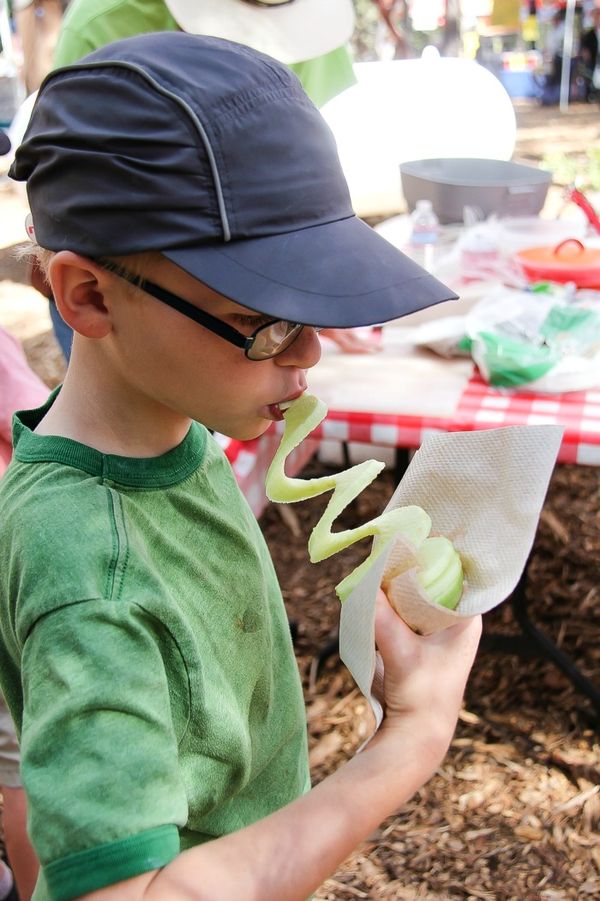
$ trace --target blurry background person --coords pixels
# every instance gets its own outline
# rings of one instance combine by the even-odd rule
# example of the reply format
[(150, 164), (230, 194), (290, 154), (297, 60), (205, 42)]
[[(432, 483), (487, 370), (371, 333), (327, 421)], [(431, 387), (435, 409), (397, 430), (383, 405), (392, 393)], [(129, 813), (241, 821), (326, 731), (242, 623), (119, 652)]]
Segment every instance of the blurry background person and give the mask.
[[(10, 868), (0, 858), (0, 901), (30, 900), (37, 877), (38, 862), (28, 836), (26, 824), (26, 800), (20, 777), (20, 754), (14, 726), (3, 697), (0, 693), (0, 791), (2, 795), (2, 826), (5, 847)], [(12, 415), (17, 410), (41, 405), (48, 396), (48, 389), (30, 368), (20, 345), (14, 337), (0, 328), (0, 478), (12, 457)], [(0, 131), (0, 150), (4, 144), (4, 135)]]
[[(18, 898), (22, 901), (29, 901), (37, 878), (38, 862), (28, 837), (26, 826), (26, 800), (20, 777), (20, 755), (14, 727), (2, 696), (0, 694), (0, 790), (2, 794), (2, 825), (7, 856), (12, 870), (0, 859), (0, 901)], [(19, 342), (7, 332), (0, 328), (0, 478), (12, 457), (12, 415), (16, 410), (39, 406), (46, 400), (49, 392), (47, 387), (30, 368)], [(6, 134), (0, 129), (0, 156), (10, 151), (10, 142)]]
[(16, 30), (20, 40), (23, 57), (23, 80), (28, 94), (38, 89), (43, 79), (50, 69), (64, 11), (68, 4), (68, 0), (11, 0)]
[(588, 99), (600, 91), (600, 61), (598, 55), (600, 36), (600, 4), (596, 4), (589, 12), (590, 27), (583, 31), (580, 43), (580, 56), (586, 72), (586, 94)]
[(545, 53), (548, 67), (548, 84), (553, 85), (559, 85), (561, 79), (565, 30), (566, 8), (561, 8), (556, 11), (551, 20), (546, 39)]
[[(26, 800), (20, 777), (20, 755), (14, 725), (0, 693), (0, 789), (2, 796), (2, 825), (6, 850), (10, 868), (0, 860), (0, 900), (18, 898), (22, 901), (29, 901), (37, 879), (38, 862), (28, 836), (26, 824)], [(0, 478), (12, 456), (12, 416), (15, 411), (39, 406), (46, 401), (49, 392), (47, 387), (30, 368), (20, 345), (14, 337), (0, 328)], [(0, 146), (4, 143), (0, 134)], [(14, 886), (16, 881), (17, 895)]]
[(189, 33), (212, 35), (245, 44), (278, 59), (291, 67), (299, 77), (306, 92), (318, 107), (355, 82), (351, 58), (347, 45), (354, 29), (354, 13), (352, 0), (270, 0), (258, 3), (253, 0), (72, 0), (62, 25), (54, 58), (54, 68), (67, 65), (112, 41), (146, 32), (182, 30)]

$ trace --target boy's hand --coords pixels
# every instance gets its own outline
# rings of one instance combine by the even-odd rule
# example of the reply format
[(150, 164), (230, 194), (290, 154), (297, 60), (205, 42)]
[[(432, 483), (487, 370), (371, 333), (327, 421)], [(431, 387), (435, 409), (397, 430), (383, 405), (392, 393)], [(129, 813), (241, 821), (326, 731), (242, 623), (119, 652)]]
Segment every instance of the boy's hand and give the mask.
[(475, 657), (481, 633), (481, 616), (475, 616), (434, 634), (423, 636), (414, 633), (391, 607), (384, 592), (380, 590), (377, 601), (375, 629), (376, 643), (384, 665), (383, 686), (383, 704), (386, 716), (380, 731), (400, 730), (404, 734), (417, 728), (417, 722), (423, 734), (431, 736), (430, 751), (438, 745), (443, 757), (453, 735), (467, 679)]

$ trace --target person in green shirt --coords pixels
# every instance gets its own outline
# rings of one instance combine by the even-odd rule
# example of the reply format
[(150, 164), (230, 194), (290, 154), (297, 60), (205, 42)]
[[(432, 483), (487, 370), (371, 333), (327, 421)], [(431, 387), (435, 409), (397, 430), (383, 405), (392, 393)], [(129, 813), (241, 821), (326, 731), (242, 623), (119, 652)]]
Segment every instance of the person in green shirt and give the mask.
[(287, 64), (295, 71), (309, 96), (318, 107), (356, 82), (348, 45), (354, 26), (353, 6), (351, 0), (295, 0), (282, 3), (256, 3), (245, 0), (72, 0), (63, 21), (54, 56), (54, 67), (69, 65), (96, 49), (119, 39), (153, 31), (182, 30), (191, 33), (213, 35), (246, 44)]
[(319, 361), (319, 326), (346, 328), (389, 320), (450, 298), (454, 294), (354, 216), (332, 134), (288, 67), (235, 42), (174, 32), (135, 36), (105, 47), (47, 77), (9, 174), (27, 185), (36, 255), (51, 284), (61, 314), (74, 331), (72, 359), (64, 383), (41, 408), (16, 414), (13, 457), (0, 485), (0, 686), (18, 731), (31, 837), (41, 865), (34, 901), (253, 898), (294, 901), (306, 898), (374, 827), (413, 794), (437, 768), (450, 742), (481, 627), (479, 617), (427, 638), (413, 634), (380, 594), (376, 637), (385, 669), (384, 722), (367, 747), (334, 775), (310, 789), (302, 693), (280, 591), (264, 540), (211, 429), (244, 441), (260, 436), (307, 387), (306, 371)]

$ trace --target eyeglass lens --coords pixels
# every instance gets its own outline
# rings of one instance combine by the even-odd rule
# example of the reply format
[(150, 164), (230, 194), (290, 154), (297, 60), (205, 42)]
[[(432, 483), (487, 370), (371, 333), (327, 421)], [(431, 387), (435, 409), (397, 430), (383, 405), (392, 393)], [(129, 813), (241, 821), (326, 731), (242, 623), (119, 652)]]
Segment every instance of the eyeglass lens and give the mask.
[(272, 323), (259, 330), (255, 335), (253, 342), (247, 353), (248, 358), (254, 360), (262, 360), (277, 355), (285, 350), (298, 336), (304, 326), (281, 320)]

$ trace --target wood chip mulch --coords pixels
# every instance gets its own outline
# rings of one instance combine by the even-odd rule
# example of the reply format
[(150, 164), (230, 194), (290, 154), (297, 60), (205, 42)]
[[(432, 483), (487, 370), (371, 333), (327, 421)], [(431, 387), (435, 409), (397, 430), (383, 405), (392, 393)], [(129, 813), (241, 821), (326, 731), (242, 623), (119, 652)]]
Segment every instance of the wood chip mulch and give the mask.
[[(315, 897), (321, 901), (343, 901), (360, 898), (432, 901), (561, 901), (600, 897), (600, 713), (551, 662), (531, 653), (527, 657), (485, 649), (490, 634), (520, 634), (509, 602), (484, 617), (484, 641), (472, 672), (455, 737), (448, 755), (436, 774), (397, 815), (388, 819), (321, 888)], [(314, 676), (318, 654), (335, 636), (340, 610), (332, 587), (366, 555), (366, 547), (355, 546), (313, 567), (307, 560), (306, 541), (328, 498), (317, 498), (284, 509), (271, 505), (260, 519), (276, 565), (290, 618), (298, 625), (297, 656), (305, 687), (313, 782), (321, 779), (349, 758), (371, 730), (368, 706), (334, 652)], [(544, 507), (530, 565), (527, 592), (531, 620), (548, 635), (600, 690), (600, 469), (562, 464), (556, 468)], [(379, 513), (395, 489), (392, 471), (385, 471), (344, 513), (335, 527), (354, 527)], [(327, 471), (315, 461), (303, 472), (306, 477)]]

